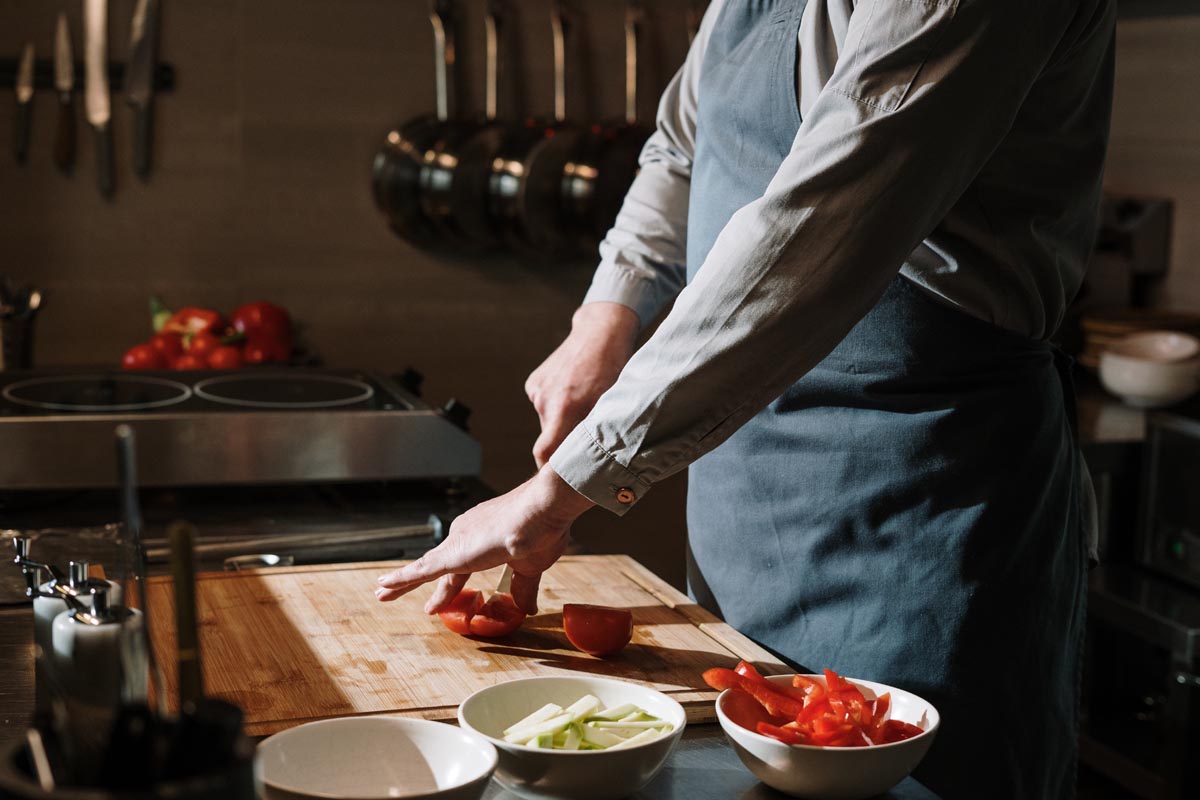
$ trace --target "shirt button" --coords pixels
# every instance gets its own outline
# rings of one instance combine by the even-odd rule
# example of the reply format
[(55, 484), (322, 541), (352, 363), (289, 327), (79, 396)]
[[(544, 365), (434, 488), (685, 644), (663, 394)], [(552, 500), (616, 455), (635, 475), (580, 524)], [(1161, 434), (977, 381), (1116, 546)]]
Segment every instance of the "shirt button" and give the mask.
[(632, 504), (636, 498), (636, 496), (633, 490), (627, 487), (624, 487), (617, 490), (616, 495), (616, 500), (622, 504)]

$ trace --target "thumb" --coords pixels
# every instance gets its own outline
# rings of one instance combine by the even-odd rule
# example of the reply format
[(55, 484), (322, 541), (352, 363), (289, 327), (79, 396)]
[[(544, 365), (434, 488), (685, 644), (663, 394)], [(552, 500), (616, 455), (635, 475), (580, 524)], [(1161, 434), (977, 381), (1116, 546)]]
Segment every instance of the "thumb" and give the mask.
[(541, 469), (550, 458), (566, 436), (567, 431), (560, 417), (543, 428), (533, 447), (533, 454), (537, 468)]

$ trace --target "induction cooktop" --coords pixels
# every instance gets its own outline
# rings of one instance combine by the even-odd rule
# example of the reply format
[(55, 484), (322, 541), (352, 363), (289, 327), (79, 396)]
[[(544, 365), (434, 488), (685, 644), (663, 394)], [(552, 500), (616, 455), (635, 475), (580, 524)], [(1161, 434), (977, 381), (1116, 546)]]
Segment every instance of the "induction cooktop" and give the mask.
[(108, 487), (116, 484), (113, 437), (116, 425), (131, 424), (139, 439), (141, 481), (148, 486), (265, 484), (463, 477), (479, 474), (480, 446), (466, 431), (462, 407), (452, 401), (445, 409), (434, 409), (394, 379), (377, 373), (351, 370), (269, 367), (231, 371), (179, 372), (131, 372), (87, 369), (0, 373), (0, 488), (23, 489)]

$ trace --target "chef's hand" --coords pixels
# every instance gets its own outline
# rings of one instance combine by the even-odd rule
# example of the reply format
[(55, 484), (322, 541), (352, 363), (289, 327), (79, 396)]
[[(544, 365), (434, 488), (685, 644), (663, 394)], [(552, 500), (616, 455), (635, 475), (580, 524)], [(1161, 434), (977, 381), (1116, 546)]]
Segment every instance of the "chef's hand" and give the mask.
[(550, 467), (544, 467), (532, 478), (506, 494), (480, 504), (455, 519), (444, 542), (415, 561), (379, 578), (376, 596), (380, 601), (391, 601), (434, 579), (441, 579), (425, 606), (426, 613), (437, 613), (453, 600), (465, 585), (471, 573), (506, 564), (513, 569), (511, 590), (515, 603), (528, 614), (536, 613), (538, 588), (542, 572), (551, 566), (563, 552), (572, 522), (594, 504), (567, 484)]
[(639, 327), (639, 320), (635, 312), (626, 306), (610, 302), (595, 302), (582, 305), (573, 315), (571, 332), (560, 345), (526, 380), (525, 390), (539, 416), (541, 432), (533, 447), (534, 462), (540, 469), (575, 426), (586, 417), (601, 395), (613, 385), (632, 354)]

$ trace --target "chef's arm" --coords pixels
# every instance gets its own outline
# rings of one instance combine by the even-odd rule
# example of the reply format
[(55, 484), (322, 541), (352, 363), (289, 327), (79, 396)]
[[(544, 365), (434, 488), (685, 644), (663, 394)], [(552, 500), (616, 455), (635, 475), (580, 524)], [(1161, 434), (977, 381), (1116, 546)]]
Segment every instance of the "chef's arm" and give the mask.
[(879, 299), (909, 253), (930, 233), (976, 177), (1005, 136), (1037, 77), (1068, 42), (1073, 5), (1035, 0), (876, 0), (856, 6), (837, 67), (803, 123), (790, 151), (762, 197), (739, 210), (723, 230), (694, 280), (681, 292), (663, 324), (627, 364), (619, 379), (554, 453), (549, 466), (578, 492), (616, 513), (623, 513), (654, 484), (710, 451), (825, 357)]
[(535, 464), (541, 468), (571, 430), (586, 416), (600, 396), (613, 385), (632, 353), (639, 332), (679, 293), (685, 282), (686, 221), (695, 128), (696, 95), (700, 59), (707, 42), (715, 12), (711, 7), (684, 65), (672, 81), (660, 103), (657, 126), (641, 154), (641, 169), (626, 197), (616, 223), (601, 246), (601, 260), (586, 298), (573, 317), (570, 334), (529, 377), (524, 388), (539, 417), (540, 433), (532, 448)]

